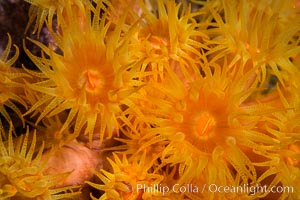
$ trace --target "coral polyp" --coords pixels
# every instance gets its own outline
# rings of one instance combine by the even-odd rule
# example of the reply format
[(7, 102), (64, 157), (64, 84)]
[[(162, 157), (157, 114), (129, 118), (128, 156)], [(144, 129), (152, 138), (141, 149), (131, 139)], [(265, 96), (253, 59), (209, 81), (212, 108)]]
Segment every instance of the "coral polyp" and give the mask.
[(92, 5), (90, 1), (76, 1), (54, 0), (24, 0), (31, 4), (29, 11), (29, 21), (26, 30), (29, 30), (30, 26), (34, 23), (35, 23), (34, 28), (32, 32), (38, 34), (39, 36), (41, 31), (43, 27), (43, 26), (48, 20), (52, 21), (54, 17), (54, 15), (57, 20), (57, 24), (60, 26), (67, 26), (70, 22), (65, 21), (65, 16), (70, 10), (70, 6), (73, 7), (73, 12), (84, 13), (85, 13), (85, 9), (92, 9)]
[(200, 12), (191, 13), (191, 8), (182, 9), (181, 3), (177, 4), (173, 1), (156, 1), (158, 2), (154, 5), (157, 9), (157, 11), (153, 13), (146, 7), (145, 3), (141, 3), (142, 13), (142, 18), (137, 35), (137, 42), (141, 43), (132, 47), (136, 48), (141, 48), (138, 54), (143, 63), (142, 66), (142, 70), (146, 70), (155, 71), (159, 73), (160, 78), (163, 78), (163, 74), (168, 72), (165, 68), (170, 67), (189, 79), (187, 72), (193, 72), (197, 71), (197, 67), (195, 63), (199, 62), (201, 51), (208, 48), (202, 41), (207, 38), (207, 37), (203, 31), (197, 29), (202, 25), (197, 23), (194, 17), (200, 15)]
[[(204, 78), (199, 72), (197, 81), (191, 82), (187, 91), (183, 82), (176, 89), (176, 84), (172, 84), (174, 90), (170, 90), (169, 98), (165, 98), (164, 104), (172, 104), (169, 109), (157, 107), (158, 112), (162, 116), (156, 120), (154, 128), (150, 128), (149, 132), (156, 133), (171, 141), (162, 152), (162, 161), (171, 165), (178, 164), (181, 169), (178, 182), (185, 184), (195, 180), (200, 176), (206, 177), (206, 181), (210, 180), (215, 183), (218, 180), (213, 178), (217, 174), (212, 174), (204, 169), (208, 166), (210, 162), (214, 162), (216, 152), (228, 155), (228, 157), (219, 156), (219, 160), (223, 159), (224, 164), (221, 168), (216, 167), (215, 171), (218, 175), (223, 177), (220, 181), (224, 184), (232, 184), (230, 179), (224, 178), (230, 174), (224, 174), (224, 166), (225, 164), (227, 171), (234, 168), (243, 183), (256, 182), (256, 174), (255, 169), (250, 160), (240, 149), (247, 149), (254, 145), (258, 148), (262, 148), (266, 145), (272, 144), (276, 145), (276, 140), (268, 136), (261, 136), (262, 140), (259, 142), (254, 139), (260, 135), (252, 129), (258, 122), (260, 114), (253, 111), (243, 104), (247, 100), (248, 92), (244, 89), (247, 84), (247, 75), (240, 79), (228, 79), (222, 70), (215, 68), (214, 75), (207, 73)], [(271, 112), (266, 104), (265, 112)], [(241, 135), (247, 135), (247, 137), (241, 137)], [(179, 151), (182, 156), (178, 157)], [(170, 87), (161, 85), (161, 87)], [(249, 72), (248, 76), (252, 75)], [(214, 87), (214, 90), (209, 89)]]
[[(190, 1), (160, 0), (25, 0), (28, 4), (28, 22), (22, 44), (12, 46), (12, 40), (9, 35), (8, 43), (0, 58), (0, 155), (0, 199), (104, 199), (128, 200), (151, 199), (164, 200), (232, 199), (263, 200), (276, 199), (289, 200), (300, 199), (300, 48), (300, 0), (194, 0)], [(18, 64), (25, 55), (25, 63)]]
[[(61, 174), (47, 175), (43, 173), (43, 169), (46, 163), (47, 162), (41, 160), (44, 147), (44, 144), (36, 151), (36, 133), (33, 133), (32, 138), (30, 138), (28, 128), (25, 135), (22, 136), (17, 140), (16, 145), (12, 137), (12, 129), (10, 129), (8, 136), (8, 140), (5, 144), (1, 138), (0, 143), (1, 156), (0, 163), (0, 174), (1, 186), (0, 195), (1, 199), (5, 199), (13, 197), (15, 199), (31, 199), (35, 198), (50, 199), (63, 199), (79, 194), (75, 192), (68, 194), (67, 190), (71, 191), (73, 187), (68, 187), (56, 189), (50, 189), (55, 185), (67, 177), (69, 173)], [(31, 143), (27, 142), (31, 139)], [(73, 189), (77, 189), (74, 186)]]
[(142, 185), (159, 184), (163, 178), (163, 176), (151, 172), (152, 164), (150, 163), (145, 163), (146, 155), (147, 154), (143, 153), (139, 160), (132, 160), (129, 162), (125, 154), (121, 155), (120, 158), (115, 154), (112, 155), (115, 161), (108, 159), (113, 169), (113, 173), (110, 173), (103, 170), (98, 174), (97, 172), (96, 174), (104, 183), (104, 185), (100, 185), (88, 182), (92, 186), (98, 189), (106, 192), (105, 198), (110, 199), (122, 199), (151, 198), (152, 194), (144, 191), (139, 187)]
[[(25, 50), (29, 56), (35, 63), (40, 70), (45, 79), (40, 82), (30, 84), (29, 87), (34, 90), (45, 94), (45, 96), (34, 104), (30, 111), (48, 103), (36, 122), (40, 121), (44, 117), (50, 117), (57, 114), (66, 109), (70, 109), (69, 114), (61, 130), (68, 128), (74, 120), (76, 120), (74, 129), (75, 135), (79, 135), (80, 131), (85, 127), (85, 133), (90, 135), (90, 140), (92, 140), (92, 136), (96, 131), (100, 136), (101, 140), (106, 137), (112, 137), (114, 131), (118, 131), (119, 124), (118, 117), (122, 111), (120, 107), (124, 98), (130, 94), (130, 90), (131, 80), (124, 77), (128, 72), (127, 68), (121, 65), (121, 63), (128, 65), (130, 64), (122, 57), (127, 55), (126, 48), (126, 41), (121, 36), (122, 23), (117, 24), (114, 30), (109, 30), (111, 23), (107, 21), (106, 15), (100, 16), (100, 12), (101, 6), (97, 5), (97, 11), (93, 12), (94, 16), (93, 20), (87, 20), (87, 26), (83, 27), (80, 20), (76, 21), (70, 26), (62, 29), (61, 33), (56, 33), (60, 39), (59, 48), (62, 52), (62, 55), (47, 47), (39, 42), (30, 40), (40, 47), (49, 57), (43, 56), (40, 58), (31, 54), (29, 50), (25, 48)], [(71, 38), (69, 33), (72, 33)]]
[[(285, 81), (283, 77), (285, 73), (295, 73), (294, 68), (289, 59), (295, 54), (299, 53), (298, 44), (290, 42), (299, 31), (299, 21), (295, 19), (295, 12), (299, 12), (299, 7), (295, 5), (294, 1), (288, 1), (284, 2), (276, 1), (265, 2), (261, 1), (235, 1), (231, 3), (222, 0), (218, 9), (222, 9), (217, 13), (210, 3), (207, 4), (206, 11), (211, 13), (215, 22), (212, 22), (212, 29), (208, 30), (208, 34), (212, 40), (207, 43), (212, 43), (210, 52), (207, 53), (212, 55), (212, 61), (225, 58), (233, 64), (227, 65), (230, 69), (235, 62), (241, 62), (247, 66), (245, 70), (255, 67), (259, 67), (261, 71), (261, 79), (264, 80), (267, 73), (266, 70), (269, 66), (272, 70), (272, 72), (284, 85)], [(290, 23), (295, 23), (295, 25), (289, 26)]]
[[(9, 55), (12, 44), (12, 41), (10, 35), (8, 35), (8, 43), (6, 49), (2, 53), (0, 57), (0, 74), (1, 78), (0, 85), (0, 113), (8, 124), (12, 120), (10, 114), (7, 110), (9, 107), (13, 112), (17, 114), (17, 115), (24, 126), (24, 120), (20, 108), (15, 104), (19, 104), (22, 107), (27, 107), (26, 102), (21, 97), (24, 93), (24, 87), (22, 83), (19, 83), (21, 79), (29, 75), (19, 72), (10, 65), (14, 64), (18, 57), (19, 53), (18, 47), (15, 46), (16, 50), (15, 55), (11, 58), (9, 58)], [(1, 134), (3, 131), (3, 124), (1, 120), (0, 121)], [(2, 135), (6, 137), (4, 133)]]

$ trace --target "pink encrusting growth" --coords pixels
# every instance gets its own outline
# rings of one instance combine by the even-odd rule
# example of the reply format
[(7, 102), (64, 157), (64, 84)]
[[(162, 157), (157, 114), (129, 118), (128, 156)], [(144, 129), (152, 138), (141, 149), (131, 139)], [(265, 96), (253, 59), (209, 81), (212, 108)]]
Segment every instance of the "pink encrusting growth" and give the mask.
[(71, 192), (78, 188), (74, 186), (66, 187), (55, 189), (51, 188), (66, 178), (69, 172), (63, 173), (58, 173), (50, 175), (43, 172), (46, 162), (41, 160), (44, 148), (44, 143), (40, 148), (36, 150), (36, 132), (33, 133), (32, 138), (30, 138), (28, 128), (24, 137), (24, 135), (15, 142), (12, 137), (12, 130), (11, 127), (8, 136), (8, 140), (6, 145), (0, 137), (0, 152), (1, 157), (0, 162), (1, 190), (0, 197), (3, 199), (13, 198), (18, 199), (30, 199), (34, 198), (51, 199), (61, 199), (78, 195), (78, 192)]

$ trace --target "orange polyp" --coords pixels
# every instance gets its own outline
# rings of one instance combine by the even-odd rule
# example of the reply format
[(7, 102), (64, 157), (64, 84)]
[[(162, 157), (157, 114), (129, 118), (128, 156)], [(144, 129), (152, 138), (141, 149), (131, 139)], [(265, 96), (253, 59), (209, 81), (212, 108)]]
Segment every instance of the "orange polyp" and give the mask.
[(250, 52), (256, 53), (260, 53), (261, 51), (259, 48), (255, 47), (256, 48), (251, 47), (249, 43), (246, 43), (246, 49)]
[(83, 85), (87, 91), (93, 91), (98, 90), (96, 89), (102, 87), (102, 82), (101, 78), (97, 72), (93, 71), (89, 71), (91, 70), (87, 71), (83, 74), (83, 77), (81, 81), (80, 81)]
[(196, 122), (196, 129), (197, 133), (201, 136), (209, 136), (209, 135), (212, 131), (214, 128), (216, 124), (215, 118), (209, 113), (207, 112), (203, 112), (197, 117)]
[(87, 77), (89, 85), (89, 87), (90, 85), (92, 89), (95, 89), (96, 86), (94, 82), (96, 81), (94, 80), (92, 75), (90, 71), (87, 72)]
[(162, 46), (168, 46), (168, 42), (164, 39), (160, 37), (156, 36), (151, 36), (150, 40), (151, 42), (152, 47), (155, 49), (161, 49)]
[[(295, 155), (299, 155), (300, 151), (300, 146), (295, 143), (296, 144), (292, 144), (289, 146), (289, 150), (291, 150)], [(300, 163), (300, 161), (294, 157), (295, 158), (291, 157), (288, 157), (287, 159), (290, 165), (294, 166), (298, 166)]]

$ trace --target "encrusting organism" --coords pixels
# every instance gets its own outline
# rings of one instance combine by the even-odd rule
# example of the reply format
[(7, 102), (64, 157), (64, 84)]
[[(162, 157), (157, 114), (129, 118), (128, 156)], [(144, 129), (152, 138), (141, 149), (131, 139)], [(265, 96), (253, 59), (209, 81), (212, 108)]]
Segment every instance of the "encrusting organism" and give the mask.
[(12, 197), (15, 199), (30, 199), (37, 198), (53, 200), (54, 199), (65, 199), (79, 194), (79, 192), (72, 192), (79, 189), (75, 186), (64, 187), (55, 189), (51, 187), (59, 183), (67, 177), (70, 173), (59, 173), (51, 175), (44, 174), (43, 172), (47, 159), (43, 161), (42, 159), (44, 147), (43, 144), (36, 152), (36, 133), (29, 135), (29, 130), (28, 128), (26, 134), (21, 136), (17, 140), (12, 138), (12, 129), (10, 128), (8, 135), (8, 139), (5, 143), (1, 138), (0, 143), (1, 158), (0, 161), (0, 195), (1, 199), (6, 199)]

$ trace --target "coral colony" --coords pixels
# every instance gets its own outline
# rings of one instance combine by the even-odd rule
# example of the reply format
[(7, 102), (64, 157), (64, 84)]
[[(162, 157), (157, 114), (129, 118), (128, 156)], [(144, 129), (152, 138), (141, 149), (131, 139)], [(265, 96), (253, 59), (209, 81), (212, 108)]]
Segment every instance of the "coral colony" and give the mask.
[[(0, 152), (0, 199), (93, 199), (128, 200), (151, 199), (221, 199), (300, 199), (300, 2), (296, 0), (198, 0), (189, 1), (154, 0), (24, 0), (30, 4), (27, 32), (33, 32), (37, 39), (24, 38), (22, 46), (13, 45), (13, 38), (9, 35), (5, 38), (7, 45), (0, 58), (0, 102), (1, 127)], [(19, 67), (15, 64), (21, 47), (35, 65), (35, 69), (29, 68), (25, 63)], [(38, 38), (42, 31), (48, 32), (52, 39), (48, 44)], [(40, 52), (31, 51), (31, 45), (38, 47)]]

